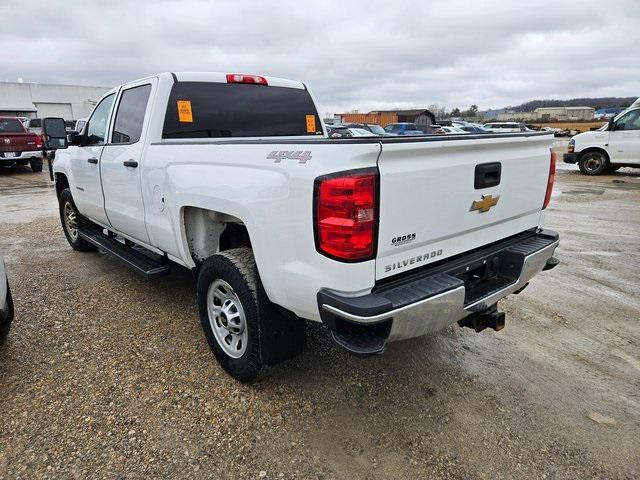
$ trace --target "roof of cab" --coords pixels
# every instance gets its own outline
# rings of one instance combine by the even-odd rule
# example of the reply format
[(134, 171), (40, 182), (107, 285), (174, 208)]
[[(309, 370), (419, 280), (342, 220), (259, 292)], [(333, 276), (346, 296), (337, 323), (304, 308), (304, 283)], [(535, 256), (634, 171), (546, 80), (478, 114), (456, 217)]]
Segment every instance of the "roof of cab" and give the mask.
[[(227, 83), (227, 75), (230, 74), (253, 75), (259, 75), (258, 74), (239, 72), (228, 72), (224, 73), (220, 72), (173, 72), (173, 74), (178, 81), (208, 82)], [(282, 78), (260, 75), (265, 78), (269, 86), (286, 87), (290, 88), (305, 89), (305, 85), (301, 82)]]

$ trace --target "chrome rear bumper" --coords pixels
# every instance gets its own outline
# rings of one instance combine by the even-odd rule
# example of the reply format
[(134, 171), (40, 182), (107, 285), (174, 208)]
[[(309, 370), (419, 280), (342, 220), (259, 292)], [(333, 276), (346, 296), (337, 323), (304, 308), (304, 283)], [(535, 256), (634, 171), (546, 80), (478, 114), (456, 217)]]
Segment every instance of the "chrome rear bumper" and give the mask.
[[(340, 322), (361, 326), (376, 326), (377, 337), (387, 331), (384, 343), (418, 336), (437, 331), (463, 319), (469, 315), (487, 310), (507, 295), (522, 290), (533, 277), (545, 268), (553, 268), (557, 263), (553, 254), (560, 241), (556, 232), (542, 231), (481, 253), (451, 263), (450, 269), (446, 262), (434, 272), (428, 271), (423, 275), (399, 282), (386, 288), (382, 287), (364, 297), (350, 298), (327, 292), (321, 292), (318, 297), (322, 319), (334, 333), (334, 337), (347, 329)], [(481, 268), (492, 261), (496, 271), (487, 275), (486, 282), (472, 285), (465, 277), (465, 273), (474, 268)], [(386, 330), (380, 326), (385, 323), (389, 325)]]

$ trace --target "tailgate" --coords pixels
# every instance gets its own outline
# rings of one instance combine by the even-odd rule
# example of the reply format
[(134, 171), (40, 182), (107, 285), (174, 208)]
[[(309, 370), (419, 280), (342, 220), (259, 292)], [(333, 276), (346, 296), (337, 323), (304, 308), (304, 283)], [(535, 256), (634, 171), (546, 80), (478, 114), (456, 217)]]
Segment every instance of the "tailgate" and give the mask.
[(7, 134), (0, 135), (0, 152), (18, 152), (36, 150), (36, 136), (32, 133), (13, 133)]
[[(553, 139), (550, 134), (516, 135), (506, 137), (456, 140), (449, 137), (438, 139), (383, 142), (379, 163), (380, 181), (380, 212), (376, 280), (403, 273), (497, 241), (538, 226), (546, 191), (550, 162), (550, 149)], [(499, 167), (499, 184), (490, 186), (496, 182)]]

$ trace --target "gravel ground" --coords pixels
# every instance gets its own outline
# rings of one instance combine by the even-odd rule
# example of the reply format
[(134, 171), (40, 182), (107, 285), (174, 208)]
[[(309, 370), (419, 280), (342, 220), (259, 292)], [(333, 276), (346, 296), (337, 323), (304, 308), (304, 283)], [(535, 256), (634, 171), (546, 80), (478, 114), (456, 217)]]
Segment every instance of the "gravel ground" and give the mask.
[(431, 336), (391, 345), (384, 356), (364, 359), (351, 356), (334, 345), (321, 326), (309, 325), (309, 349), (301, 356), (270, 371), (269, 375), (252, 385), (240, 385), (225, 375), (214, 361), (200, 328), (195, 307), (195, 286), (189, 272), (176, 267), (172, 275), (153, 282), (143, 280), (105, 254), (74, 252), (68, 247), (58, 223), (55, 196), (45, 176), (22, 169), (0, 171), (0, 249), (5, 257), (18, 313), (8, 342), (0, 353), (0, 478), (322, 478), (326, 479), (457, 478), (639, 478), (640, 469), (640, 175), (626, 168), (613, 175), (591, 178), (579, 175), (573, 166), (560, 165), (555, 195), (547, 215), (547, 226), (560, 231), (563, 239), (557, 253), (563, 264), (539, 277), (521, 294), (500, 303), (508, 316), (505, 330), (477, 333), (455, 327)]

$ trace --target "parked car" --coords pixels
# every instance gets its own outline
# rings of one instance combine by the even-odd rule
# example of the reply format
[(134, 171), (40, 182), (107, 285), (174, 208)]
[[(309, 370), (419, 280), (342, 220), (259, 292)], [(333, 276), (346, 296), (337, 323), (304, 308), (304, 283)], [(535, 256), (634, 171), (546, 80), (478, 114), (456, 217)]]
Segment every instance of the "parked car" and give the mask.
[(349, 128), (343, 125), (325, 125), (329, 138), (350, 138), (353, 136)]
[(624, 166), (633, 167), (640, 167), (640, 100), (633, 105), (619, 114), (598, 130), (584, 132), (574, 136), (569, 142), (568, 151), (563, 158), (565, 163), (577, 163), (582, 173), (586, 175), (598, 175), (609, 172), (615, 171)]
[(483, 133), (490, 133), (492, 132), (486, 129), (481, 126), (478, 126), (473, 124), (470, 124), (457, 127), (468, 133), (482, 134)]
[(352, 137), (377, 137), (378, 135), (368, 130), (361, 128), (348, 128), (351, 133)]
[[(390, 342), (423, 335), (456, 323), (476, 330), (503, 328), (505, 314), (498, 311), (497, 302), (510, 293), (521, 292), (535, 275), (558, 264), (552, 256), (559, 242), (558, 233), (541, 229), (554, 181), (555, 155), (551, 151), (553, 135), (539, 133), (513, 134), (497, 140), (462, 134), (454, 149), (444, 135), (419, 138), (360, 137), (341, 143), (325, 137), (311, 92), (303, 82), (251, 75), (189, 72), (160, 74), (113, 88), (97, 103), (82, 134), (74, 136), (68, 148), (62, 119), (45, 119), (46, 148), (58, 148), (53, 168), (62, 229), (71, 247), (81, 252), (99, 247), (149, 279), (171, 273), (170, 261), (192, 270), (196, 278), (198, 310), (204, 333), (215, 357), (229, 374), (242, 382), (254, 379), (265, 365), (276, 364), (303, 351), (306, 340), (306, 320), (325, 323), (338, 346), (357, 354), (381, 354)], [(252, 109), (240, 108), (250, 102)]]
[(42, 119), (40, 118), (33, 118), (31, 119), (27, 119), (25, 124), (24, 125), (28, 131), (29, 131), (38, 135), (42, 135)]
[(463, 129), (459, 127), (451, 126), (440, 126), (440, 130), (441, 128), (445, 133), (446, 134), (467, 134), (468, 132)]
[(379, 136), (386, 136), (391, 135), (385, 131), (381, 126), (374, 124), (364, 124), (352, 123), (350, 124), (346, 124), (347, 127), (352, 128), (358, 128), (362, 129), (367, 130), (372, 133)]
[(491, 123), (487, 123), (483, 125), (483, 128), (492, 132), (499, 133), (504, 133), (523, 132), (528, 131), (524, 123), (510, 122), (493, 122)]
[(385, 132), (395, 135), (401, 135), (410, 136), (430, 134), (445, 134), (444, 130), (441, 129), (439, 125), (418, 125), (414, 123), (401, 122), (399, 123), (395, 123), (389, 124), (384, 127)]
[(86, 123), (87, 119), (85, 118), (81, 119), (78, 119), (75, 123), (73, 130), (78, 133), (82, 132), (82, 130), (84, 127)]
[(43, 167), (42, 140), (41, 135), (28, 131), (25, 127), (16, 117), (0, 117), (0, 166), (29, 165), (34, 172), (41, 172)]
[(8, 335), (14, 316), (14, 307), (3, 258), (0, 255), (0, 345), (4, 344)]

